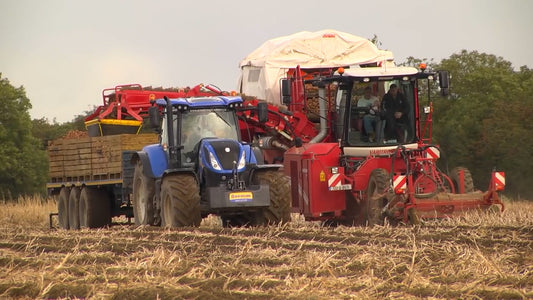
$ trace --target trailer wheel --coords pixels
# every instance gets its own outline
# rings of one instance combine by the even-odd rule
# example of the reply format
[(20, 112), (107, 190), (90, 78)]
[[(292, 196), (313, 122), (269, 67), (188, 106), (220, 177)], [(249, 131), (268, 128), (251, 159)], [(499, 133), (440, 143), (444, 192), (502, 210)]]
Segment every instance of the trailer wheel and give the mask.
[(79, 205), (79, 213), (80, 227), (85, 228), (97, 228), (106, 226), (111, 223), (111, 210), (109, 197), (107, 195), (104, 191), (91, 187), (83, 187), (80, 194)]
[(133, 181), (133, 208), (135, 223), (137, 225), (155, 225), (154, 206), (153, 200), (155, 193), (155, 180), (144, 175), (142, 162), (139, 160), (135, 166)]
[(57, 204), (58, 206), (58, 219), (60, 228), (65, 229), (69, 229), (69, 200), (70, 188), (66, 187), (62, 187), (60, 191)]
[(280, 172), (271, 170), (271, 171), (260, 172), (255, 174), (255, 182), (261, 184), (267, 184), (270, 188), (270, 206), (266, 208), (262, 209), (263, 214), (263, 218), (260, 217), (253, 223), (257, 225), (261, 225), (285, 223), (290, 221), (291, 204), (289, 180)]
[(460, 193), (459, 189), (460, 183), (460, 175), (461, 171), (463, 172), (464, 176), (463, 175), (464, 191), (465, 193), (469, 193), (474, 192), (474, 188), (473, 179), (471, 173), (467, 168), (463, 167), (455, 167), (450, 173), (450, 177), (454, 185), (456, 193)]
[(71, 189), (69, 197), (69, 225), (70, 229), (80, 229), (79, 214), (79, 202), (81, 190), (80, 188), (75, 187)]
[(200, 196), (199, 187), (194, 177), (186, 174), (177, 174), (164, 177), (161, 186), (161, 212), (162, 226), (169, 227), (199, 226), (201, 222), (200, 201)]
[(389, 179), (388, 176), (388, 172), (384, 169), (376, 169), (371, 172), (367, 189), (366, 194), (366, 208), (365, 212), (366, 216), (366, 226), (383, 225), (385, 217), (382, 212), (383, 207), (386, 205), (387, 201), (385, 194), (389, 188), (388, 183)]

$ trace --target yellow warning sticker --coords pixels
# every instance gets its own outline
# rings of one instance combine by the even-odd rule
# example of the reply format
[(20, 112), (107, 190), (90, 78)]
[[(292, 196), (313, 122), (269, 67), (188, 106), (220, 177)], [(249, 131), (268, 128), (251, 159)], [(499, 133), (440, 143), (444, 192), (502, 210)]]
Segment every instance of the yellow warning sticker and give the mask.
[(231, 203), (232, 202), (248, 202), (253, 200), (253, 196), (252, 192), (233, 192), (235, 193), (230, 193), (229, 198)]

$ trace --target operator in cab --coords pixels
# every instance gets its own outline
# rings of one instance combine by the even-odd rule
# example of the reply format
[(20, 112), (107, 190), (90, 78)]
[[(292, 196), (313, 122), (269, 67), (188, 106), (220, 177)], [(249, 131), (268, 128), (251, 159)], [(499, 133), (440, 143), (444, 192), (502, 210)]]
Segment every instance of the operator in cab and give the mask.
[(374, 142), (375, 140), (376, 115), (379, 109), (379, 101), (377, 97), (372, 94), (372, 90), (370, 86), (366, 86), (364, 90), (364, 95), (357, 102), (357, 107), (363, 107), (368, 108), (368, 113), (364, 114), (362, 121), (363, 128), (368, 137), (369, 142)]
[(396, 84), (391, 84), (387, 93), (383, 97), (381, 105), (383, 118), (385, 121), (385, 125), (384, 134), (385, 140), (395, 140), (399, 143), (405, 142), (405, 131), (408, 125), (408, 119), (409, 105), (405, 97)]

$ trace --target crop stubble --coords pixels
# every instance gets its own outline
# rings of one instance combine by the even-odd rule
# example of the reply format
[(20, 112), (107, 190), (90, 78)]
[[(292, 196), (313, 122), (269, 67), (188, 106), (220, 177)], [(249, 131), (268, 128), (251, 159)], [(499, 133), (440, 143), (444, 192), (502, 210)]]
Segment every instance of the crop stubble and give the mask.
[(22, 298), (45, 298), (168, 299), (173, 298), (228, 299), (313, 299), (334, 298), (338, 299), (419, 298), (514, 299), (533, 298), (533, 222), (531, 218), (533, 203), (512, 203), (503, 215), (474, 213), (464, 218), (425, 223), (421, 226), (343, 227), (330, 228), (302, 221), (293, 215), (294, 222), (282, 226), (247, 228), (223, 228), (215, 221), (205, 220), (200, 227), (172, 230), (154, 227), (114, 226), (106, 229), (70, 231), (47, 229), (47, 214), (54, 209), (53, 203), (25, 200), (19, 205), (2, 204), (0, 217), (0, 296)]

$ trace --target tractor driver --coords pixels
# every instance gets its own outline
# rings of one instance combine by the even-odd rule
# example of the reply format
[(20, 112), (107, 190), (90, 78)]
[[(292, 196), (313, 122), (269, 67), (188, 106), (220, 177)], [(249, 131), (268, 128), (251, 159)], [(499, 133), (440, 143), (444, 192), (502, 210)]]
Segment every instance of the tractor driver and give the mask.
[(215, 137), (215, 134), (210, 130), (205, 121), (205, 116), (194, 112), (192, 112), (183, 116), (182, 141), (183, 150), (182, 151), (189, 159), (186, 161), (190, 162), (192, 158), (196, 157), (195, 152), (197, 151), (196, 147), (202, 138), (211, 137)]
[(405, 137), (404, 130), (406, 129), (408, 122), (408, 117), (409, 105), (406, 98), (399, 90), (398, 86), (395, 84), (391, 84), (387, 93), (383, 97), (381, 105), (385, 122), (385, 139), (395, 139), (399, 142), (404, 142)]
[(369, 109), (367, 113), (362, 117), (363, 124), (363, 128), (368, 136), (369, 142), (375, 142), (375, 136), (376, 114), (379, 109), (379, 102), (378, 98), (372, 95), (372, 90), (370, 86), (366, 86), (364, 90), (364, 96), (357, 101), (357, 107), (365, 107)]

